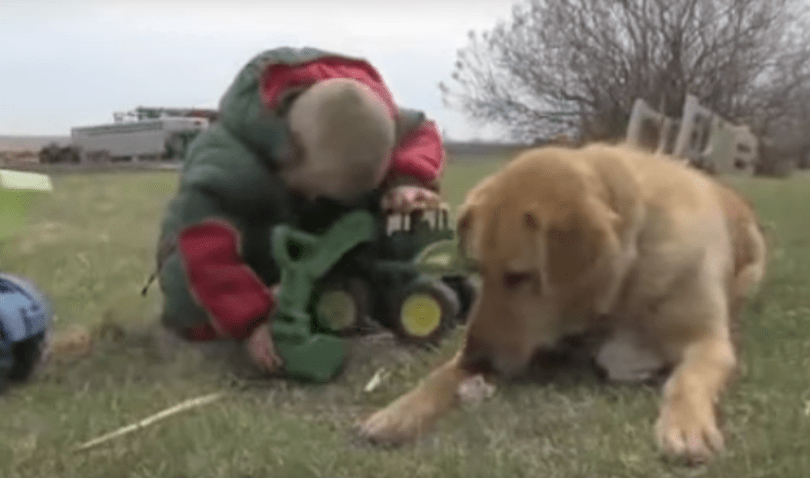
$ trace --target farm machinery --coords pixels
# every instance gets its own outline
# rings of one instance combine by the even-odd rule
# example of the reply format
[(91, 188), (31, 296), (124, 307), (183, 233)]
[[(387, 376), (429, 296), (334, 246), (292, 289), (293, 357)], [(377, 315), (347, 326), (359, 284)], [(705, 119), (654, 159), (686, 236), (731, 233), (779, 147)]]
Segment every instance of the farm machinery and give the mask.
[[(4, 390), (9, 382), (20, 382), (27, 379), (41, 360), (52, 318), (50, 306), (47, 300), (34, 284), (20, 277), (0, 272), (0, 391)], [(0, 170), (0, 241), (8, 238), (20, 230), (24, 223), (28, 206), (35, 196), (51, 191), (52, 187), (49, 177), (41, 174), (4, 170)]]
[(317, 382), (327, 381), (339, 372), (347, 354), (346, 337), (374, 329), (373, 322), (393, 332), (404, 343), (434, 345), (454, 326), (464, 321), (475, 294), (463, 267), (456, 261), (454, 231), (449, 227), (448, 208), (444, 205), (438, 209), (400, 214), (388, 212), (381, 214), (361, 209), (348, 212), (334, 222), (321, 234), (314, 234), (286, 225), (276, 226), (272, 232), (272, 251), (282, 274), (276, 310), (272, 325), (275, 344), (284, 361), (284, 371), (289, 376)]

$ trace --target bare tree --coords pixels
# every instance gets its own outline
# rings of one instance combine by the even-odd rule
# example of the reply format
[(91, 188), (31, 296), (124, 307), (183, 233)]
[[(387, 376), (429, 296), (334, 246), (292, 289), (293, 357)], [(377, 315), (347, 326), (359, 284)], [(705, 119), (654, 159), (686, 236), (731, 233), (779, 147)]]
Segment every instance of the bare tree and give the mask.
[(564, 134), (595, 139), (613, 139), (623, 137), (634, 99), (640, 97), (662, 109), (667, 116), (680, 116), (686, 93), (696, 95), (700, 102), (729, 120), (755, 121), (760, 133), (769, 129), (774, 121), (796, 107), (795, 98), (810, 92), (810, 35), (805, 10), (799, 0), (527, 0), (513, 7), (511, 20), (499, 23), (490, 31), (469, 34), (469, 44), (458, 52), (451, 84), (440, 85), (446, 103), (480, 122), (502, 125), (515, 140), (531, 140)]

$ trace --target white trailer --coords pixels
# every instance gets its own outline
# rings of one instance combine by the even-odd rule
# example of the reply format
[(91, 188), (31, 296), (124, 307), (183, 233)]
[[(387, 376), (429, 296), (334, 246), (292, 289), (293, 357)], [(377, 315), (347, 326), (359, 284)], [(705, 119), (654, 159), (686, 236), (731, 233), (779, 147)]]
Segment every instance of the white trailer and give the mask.
[(699, 103), (696, 97), (687, 94), (681, 119), (669, 118), (651, 108), (642, 98), (636, 99), (628, 125), (626, 136), (627, 142), (648, 150), (689, 163), (715, 173), (749, 175), (753, 173), (755, 165), (758, 160), (758, 140), (748, 127), (733, 125)]
[(165, 117), (156, 119), (146, 119), (138, 121), (120, 122), (110, 124), (71, 128), (72, 145), (80, 151), (81, 162), (94, 161), (131, 161), (181, 158), (191, 139), (210, 125), (206, 118), (181, 117)]

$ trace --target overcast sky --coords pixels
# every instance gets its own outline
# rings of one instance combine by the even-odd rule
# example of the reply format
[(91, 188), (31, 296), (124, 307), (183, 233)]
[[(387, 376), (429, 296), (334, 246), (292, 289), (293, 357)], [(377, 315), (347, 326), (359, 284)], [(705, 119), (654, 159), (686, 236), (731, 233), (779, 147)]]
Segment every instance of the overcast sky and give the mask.
[(443, 106), (437, 84), (450, 77), (457, 49), (466, 45), (468, 30), (487, 30), (510, 15), (513, 0), (393, 0), (207, 1), (151, 0), (133, 1), (25, 0), (0, 0), (0, 135), (69, 135), (70, 127), (112, 122), (112, 112), (130, 110), (137, 106), (214, 107), (238, 70), (258, 52), (278, 46), (312, 46), (365, 57), (380, 71), (400, 104), (425, 110), (453, 139), (492, 135), (489, 129), (477, 127)]

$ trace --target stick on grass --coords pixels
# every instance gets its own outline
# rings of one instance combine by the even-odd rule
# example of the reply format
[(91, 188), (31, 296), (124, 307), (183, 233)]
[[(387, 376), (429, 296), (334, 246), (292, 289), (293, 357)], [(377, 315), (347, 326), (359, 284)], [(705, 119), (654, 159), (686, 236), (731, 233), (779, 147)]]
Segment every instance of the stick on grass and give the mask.
[(187, 400), (144, 419), (134, 424), (129, 425), (97, 438), (93, 439), (78, 446), (75, 451), (83, 451), (101, 444), (116, 438), (146, 427), (177, 413), (208, 404), (222, 397), (224, 394), (220, 392)]

